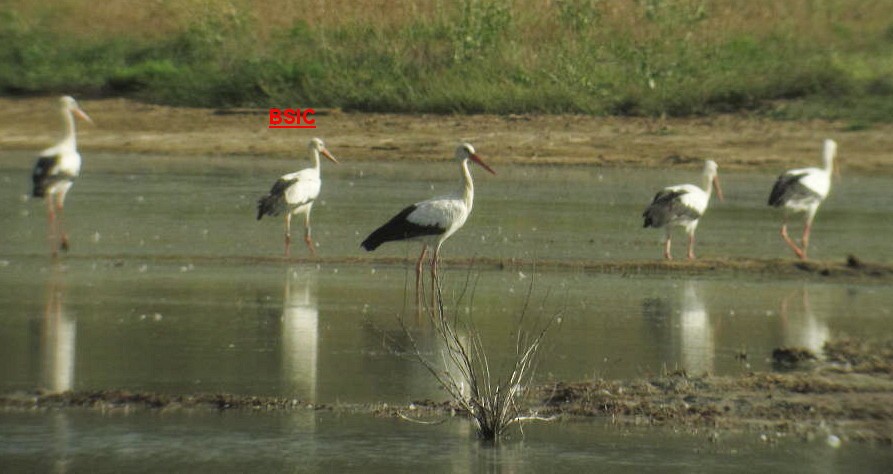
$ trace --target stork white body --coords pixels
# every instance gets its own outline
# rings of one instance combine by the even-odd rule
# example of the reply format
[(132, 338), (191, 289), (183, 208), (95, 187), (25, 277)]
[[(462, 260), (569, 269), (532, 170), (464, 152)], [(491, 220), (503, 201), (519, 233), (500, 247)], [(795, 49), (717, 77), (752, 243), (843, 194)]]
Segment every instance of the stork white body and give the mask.
[[(836, 155), (837, 145), (834, 140), (825, 139), (823, 150), (823, 156), (824, 168), (817, 168), (813, 167), (788, 170), (778, 177), (769, 196), (768, 204), (773, 207), (784, 207), (785, 213), (781, 233), (782, 237), (799, 258), (806, 260), (812, 223), (819, 207), (829, 194), (831, 186), (831, 174), (834, 168), (834, 159)], [(800, 247), (789, 236), (787, 230), (787, 220), (790, 212), (806, 212), (804, 230)]]
[(285, 213), (285, 255), (290, 256), (291, 231), (290, 230), (292, 215), (303, 214), (305, 219), (305, 241), (311, 253), (315, 255), (315, 249), (311, 237), (310, 214), (312, 207), (320, 192), (321, 187), (320, 170), (320, 153), (331, 161), (338, 163), (319, 138), (313, 138), (308, 146), (310, 156), (314, 163), (314, 167), (283, 175), (276, 181), (267, 195), (259, 199), (257, 219), (260, 220), (264, 215), (275, 216)]
[(370, 234), (361, 245), (366, 251), (372, 251), (385, 242), (405, 240), (420, 240), (423, 244), (422, 251), (416, 265), (417, 295), (421, 296), (421, 274), (423, 262), (429, 246), (434, 248), (431, 263), (432, 287), (436, 281), (439, 252), (443, 242), (461, 228), (465, 223), (472, 210), (474, 197), (474, 185), (468, 165), (469, 160), (476, 162), (494, 175), (496, 173), (479, 158), (471, 144), (463, 143), (456, 149), (455, 158), (460, 164), (462, 183), (462, 188), (456, 193), (419, 202), (405, 208), (386, 223)]
[(671, 186), (664, 188), (657, 193), (650, 204), (643, 213), (644, 227), (664, 228), (666, 233), (664, 248), (664, 258), (672, 260), (671, 249), (671, 235), (673, 226), (680, 226), (684, 228), (689, 237), (688, 256), (689, 260), (695, 258), (693, 250), (696, 230), (700, 219), (706, 211), (714, 185), (721, 200), (722, 196), (717, 175), (718, 166), (713, 160), (707, 160), (704, 167), (702, 187), (690, 184)]
[[(69, 96), (64, 96), (59, 99), (61, 113), (65, 126), (64, 135), (59, 143), (42, 151), (39, 156), (32, 173), (33, 188), (32, 197), (42, 197), (46, 199), (48, 214), (48, 238), (50, 242), (52, 255), (57, 255), (58, 249), (66, 251), (70, 248), (67, 234), (64, 229), (62, 218), (65, 198), (75, 179), (79, 174), (82, 161), (76, 145), (76, 131), (74, 118), (75, 114), (92, 124), (92, 120), (80, 108), (75, 100)], [(57, 234), (59, 239), (58, 246), (56, 242)]]

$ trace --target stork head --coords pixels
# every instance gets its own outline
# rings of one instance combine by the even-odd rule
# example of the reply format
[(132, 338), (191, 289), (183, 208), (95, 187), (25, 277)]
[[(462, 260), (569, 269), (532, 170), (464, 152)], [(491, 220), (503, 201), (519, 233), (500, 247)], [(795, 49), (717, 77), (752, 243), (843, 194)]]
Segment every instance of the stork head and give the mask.
[(335, 163), (339, 163), (337, 159), (329, 152), (324, 143), (320, 138), (316, 138), (311, 139), (308, 146), (311, 152), (315, 152), (320, 153), (328, 159)]
[(720, 201), (724, 201), (724, 196), (721, 189), (718, 176), (718, 166), (716, 162), (712, 160), (708, 160), (705, 162), (704, 173), (705, 185), (708, 181), (716, 190), (717, 196)]
[(459, 145), (456, 150), (455, 157), (458, 161), (470, 160), (476, 163), (489, 172), (495, 175), (495, 171), (482, 161), (479, 155), (477, 155), (473, 146), (469, 143), (466, 142)]
[(73, 113), (79, 117), (92, 124), (93, 122), (91, 118), (81, 109), (76, 101), (73, 97), (69, 96), (62, 96), (60, 99), (60, 104), (61, 108), (64, 113)]

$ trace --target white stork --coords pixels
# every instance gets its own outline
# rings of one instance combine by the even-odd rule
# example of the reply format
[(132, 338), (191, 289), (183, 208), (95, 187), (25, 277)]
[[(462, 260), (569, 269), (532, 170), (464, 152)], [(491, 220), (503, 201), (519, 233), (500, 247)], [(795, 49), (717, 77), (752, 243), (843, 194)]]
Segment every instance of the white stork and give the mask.
[(431, 263), (432, 286), (437, 279), (437, 264), (440, 248), (443, 242), (463, 226), (472, 210), (474, 194), (473, 180), (468, 167), (468, 160), (474, 161), (492, 174), (497, 174), (476, 153), (474, 147), (468, 143), (463, 143), (457, 147), (454, 158), (460, 162), (463, 184), (462, 189), (450, 195), (437, 197), (408, 206), (383, 225), (370, 234), (360, 245), (367, 251), (373, 251), (385, 242), (405, 240), (420, 240), (423, 244), (422, 251), (416, 265), (417, 296), (421, 296), (421, 274), (423, 262), (429, 246), (434, 247)]
[(695, 231), (701, 218), (706, 210), (714, 185), (718, 196), (722, 202), (723, 198), (717, 174), (718, 165), (713, 161), (708, 159), (705, 163), (702, 180), (702, 187), (690, 184), (686, 184), (667, 187), (659, 191), (644, 212), (644, 227), (665, 228), (666, 234), (664, 253), (665, 259), (672, 259), (671, 250), (671, 235), (673, 226), (683, 226), (689, 236), (688, 259), (695, 259), (694, 251)]
[(290, 229), (292, 215), (304, 213), (305, 241), (311, 253), (315, 255), (315, 251), (311, 237), (310, 214), (312, 206), (319, 194), (321, 186), (320, 171), (320, 153), (333, 162), (338, 163), (337, 159), (330, 153), (321, 139), (313, 137), (308, 144), (310, 156), (313, 160), (315, 166), (295, 172), (283, 175), (274, 184), (268, 194), (258, 200), (258, 207), (257, 220), (261, 219), (264, 215), (275, 216), (285, 212), (285, 254), (287, 258), (290, 254), (291, 233)]
[(73, 184), (74, 179), (79, 175), (82, 161), (76, 147), (76, 131), (73, 113), (92, 124), (90, 117), (80, 108), (75, 99), (69, 96), (64, 96), (59, 99), (60, 111), (66, 126), (63, 139), (57, 144), (42, 151), (33, 169), (32, 176), (33, 185), (32, 196), (46, 199), (48, 214), (48, 234), (53, 256), (57, 255), (56, 236), (59, 236), (58, 248), (66, 252), (69, 248), (69, 240), (62, 223), (64, 201), (67, 193)]
[[(824, 167), (820, 169), (815, 167), (789, 170), (779, 176), (774, 185), (767, 203), (774, 208), (784, 207), (785, 211), (783, 224), (781, 230), (781, 236), (800, 259), (806, 260), (812, 222), (819, 207), (830, 191), (832, 170), (836, 169), (834, 165), (837, 146), (835, 140), (825, 139), (824, 144), (823, 157)], [(802, 247), (798, 246), (789, 236), (787, 230), (788, 212), (806, 212), (806, 217), (802, 240)]]

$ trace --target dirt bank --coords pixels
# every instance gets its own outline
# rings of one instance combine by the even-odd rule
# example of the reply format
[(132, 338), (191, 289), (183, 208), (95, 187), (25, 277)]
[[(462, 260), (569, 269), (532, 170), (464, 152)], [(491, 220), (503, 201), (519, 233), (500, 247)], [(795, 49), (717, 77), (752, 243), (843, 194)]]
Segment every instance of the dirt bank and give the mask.
[[(498, 116), (408, 115), (345, 113), (335, 110), (318, 111), (316, 130), (269, 130), (266, 109), (225, 110), (162, 107), (121, 99), (83, 100), (81, 106), (94, 118), (96, 126), (80, 125), (78, 142), (82, 151), (200, 155), (258, 155), (281, 156), (304, 152), (307, 137), (322, 136), (346, 160), (430, 160), (447, 158), (457, 140), (471, 140), (492, 163), (628, 166), (649, 167), (691, 166), (705, 158), (715, 159), (725, 169), (759, 169), (776, 172), (793, 166), (818, 164), (822, 138), (833, 137), (840, 143), (840, 157), (844, 172), (893, 173), (893, 124), (875, 125), (869, 129), (848, 131), (846, 124), (826, 121), (784, 122), (738, 114), (684, 119), (659, 119), (544, 115)], [(0, 97), (0, 149), (39, 150), (52, 144), (59, 131), (55, 97), (13, 99)]]
[[(574, 272), (627, 275), (671, 275), (688, 276), (692, 275), (731, 276), (740, 274), (764, 276), (768, 278), (792, 278), (800, 280), (831, 281), (845, 281), (864, 284), (888, 284), (893, 281), (893, 264), (864, 262), (859, 257), (851, 255), (844, 261), (801, 261), (794, 258), (779, 259), (725, 258), (668, 261), (659, 259), (644, 260), (516, 259), (506, 259), (486, 257), (464, 258), (445, 258), (440, 262), (442, 266), (462, 271), (488, 270)], [(85, 260), (100, 261), (109, 266), (133, 265), (137, 262), (213, 263), (218, 264), (250, 265), (275, 263), (298, 264), (384, 266), (407, 266), (415, 264), (415, 258), (365, 256), (361, 257), (257, 256), (167, 255), (74, 255), (64, 257), (70, 260)]]
[(779, 371), (768, 373), (750, 373), (735, 377), (718, 377), (680, 372), (647, 379), (628, 381), (598, 380), (571, 384), (559, 383), (540, 391), (544, 405), (539, 414), (571, 417), (610, 417), (615, 423), (660, 425), (673, 427), (712, 430), (718, 435), (725, 431), (760, 431), (768, 441), (777, 436), (794, 435), (807, 437), (833, 435), (843, 439), (893, 443), (893, 342), (871, 344), (852, 340), (840, 340), (826, 344), (825, 355), (812, 355), (802, 349), (779, 349), (772, 354)]
[[(787, 348), (774, 351), (777, 371), (720, 377), (679, 372), (637, 380), (595, 380), (583, 382), (559, 382), (535, 388), (527, 401), (528, 409), (555, 422), (592, 419), (608, 419), (617, 424), (673, 427), (684, 431), (707, 432), (712, 438), (733, 432), (758, 432), (768, 443), (782, 436), (798, 436), (806, 438), (833, 436), (843, 441), (865, 441), (893, 444), (893, 341), (874, 343), (846, 339), (827, 343), (824, 354), (811, 354), (801, 349)], [(419, 401), (403, 406), (380, 404), (349, 405), (318, 404), (290, 398), (223, 394), (183, 394), (177, 395), (116, 390), (69, 392), (59, 394), (23, 393), (0, 396), (0, 410), (9, 412), (84, 409), (103, 412), (141, 410), (247, 410), (251, 411), (326, 410), (435, 421), (446, 416), (462, 415), (461, 409), (449, 402)]]

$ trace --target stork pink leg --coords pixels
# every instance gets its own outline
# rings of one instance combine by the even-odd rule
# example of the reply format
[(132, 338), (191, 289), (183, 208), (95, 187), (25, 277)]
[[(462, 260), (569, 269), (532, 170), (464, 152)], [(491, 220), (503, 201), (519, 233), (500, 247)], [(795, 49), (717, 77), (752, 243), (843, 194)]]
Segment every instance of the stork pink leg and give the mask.
[(421, 253), (416, 265), (416, 291), (417, 307), (421, 308), (422, 302), (422, 278), (421, 280), (423, 262), (427, 252), (427, 245), (423, 245)]
[(306, 234), (304, 239), (307, 246), (310, 251), (311, 255), (316, 256), (316, 254), (313, 242), (309, 234)]
[(58, 255), (58, 250), (56, 244), (57, 227), (54, 204), (52, 195), (47, 197), (48, 232), (47, 238), (51, 248), (51, 253), (54, 257)]
[(60, 242), (59, 246), (60, 250), (67, 252), (69, 249), (69, 240), (67, 234), (65, 230), (64, 219), (64, 209), (62, 201), (62, 197), (60, 196), (57, 201), (56, 205), (58, 217), (58, 222), (60, 237)]
[(314, 245), (311, 236), (311, 230), (309, 216), (309, 211), (305, 215), (305, 241), (310, 251), (311, 255), (315, 256), (316, 254)]
[(665, 259), (670, 260), (672, 260), (671, 249), (671, 237), (668, 233), (664, 246), (664, 251), (663, 255)]
[(693, 233), (689, 235), (688, 255), (687, 256), (688, 260), (693, 260), (696, 258), (693, 249), (694, 249), (695, 237), (694, 233)]
[(805, 260), (809, 244), (809, 239), (811, 231), (811, 224), (812, 226), (811, 220), (806, 222), (802, 238), (802, 245), (803, 257)]
[(433, 310), (436, 310), (436, 306), (438, 302), (437, 299), (438, 294), (436, 290), (439, 285), (437, 272), (437, 268), (439, 257), (439, 250), (440, 246), (438, 244), (434, 250), (432, 255), (431, 266), (431, 277), (432, 281), (431, 283), (432, 291), (431, 302)]
[(287, 211), (285, 218), (285, 256), (290, 258), (290, 252), (291, 236), (290, 231), (291, 217), (291, 213)]
[(788, 224), (784, 223), (781, 229), (781, 235), (790, 248), (791, 248), (800, 259), (805, 260), (806, 256), (805, 252), (799, 248), (795, 242), (789, 237), (787, 230), (787, 225)]

